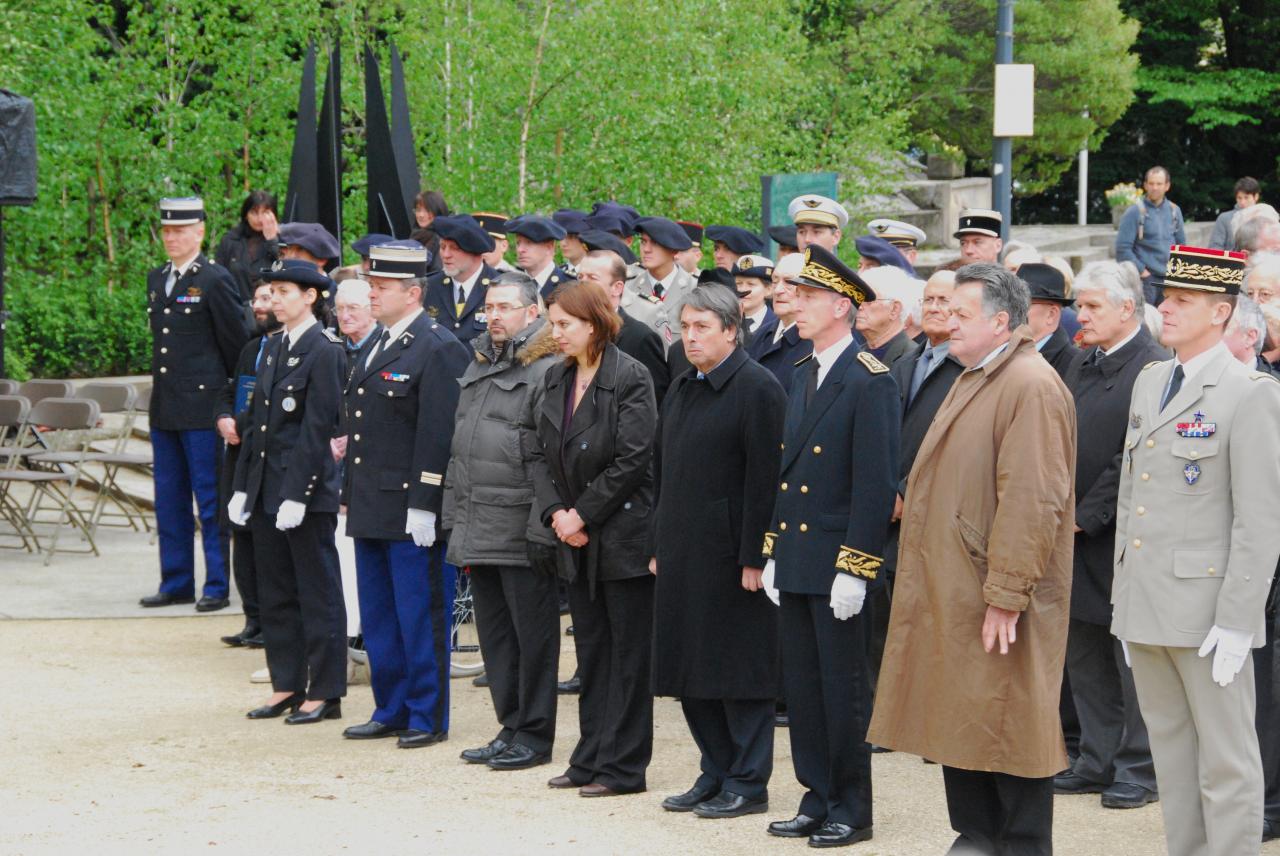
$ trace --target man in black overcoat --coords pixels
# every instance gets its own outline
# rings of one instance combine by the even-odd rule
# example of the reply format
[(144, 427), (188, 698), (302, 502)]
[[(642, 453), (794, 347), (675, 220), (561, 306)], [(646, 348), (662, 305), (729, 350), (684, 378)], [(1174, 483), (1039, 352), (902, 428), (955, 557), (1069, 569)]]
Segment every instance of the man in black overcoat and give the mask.
[(1027, 284), (1031, 297), (1031, 305), (1028, 315), (1028, 323), (1036, 340), (1037, 349), (1064, 381), (1071, 366), (1083, 356), (1061, 323), (1063, 311), (1072, 304), (1074, 298), (1063, 274), (1051, 265), (1039, 263), (1025, 263), (1018, 267), (1017, 276)]
[(1117, 640), (1110, 634), (1117, 501), (1125, 436), (1130, 427), (1132, 387), (1143, 366), (1169, 357), (1142, 326), (1142, 312), (1116, 263), (1096, 263), (1083, 270), (1075, 286), (1084, 341), (1089, 347), (1064, 378), (1076, 403), (1079, 431), (1076, 471), (1076, 530), (1066, 666), (1080, 726), (1079, 754), (1071, 768), (1054, 779), (1057, 793), (1100, 793), (1103, 807), (1134, 808), (1156, 800), (1156, 782), (1148, 736), (1139, 708), (1132, 676)]
[(682, 341), (693, 368), (675, 379), (663, 410), (655, 455), (658, 492), (652, 570), (657, 574), (652, 679), (654, 695), (678, 697), (701, 757), (701, 775), (687, 792), (664, 800), (663, 809), (713, 818), (736, 817), (768, 810), (767, 786), (772, 770), (774, 707), (778, 689), (777, 615), (762, 589), (762, 545), (775, 499), (786, 396), (770, 371), (749, 358), (743, 346), (738, 295), (722, 285), (695, 288), (681, 307)]

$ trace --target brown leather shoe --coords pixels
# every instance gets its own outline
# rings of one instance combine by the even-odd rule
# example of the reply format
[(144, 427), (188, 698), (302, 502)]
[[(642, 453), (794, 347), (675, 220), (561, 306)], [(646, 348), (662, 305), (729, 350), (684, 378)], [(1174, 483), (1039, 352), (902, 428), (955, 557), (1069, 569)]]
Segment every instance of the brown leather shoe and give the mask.
[(576, 783), (571, 780), (568, 775), (560, 775), (550, 779), (547, 783), (548, 787), (555, 789), (567, 789), (577, 787)]
[(616, 791), (600, 783), (590, 783), (579, 788), (579, 795), (583, 797), (606, 797), (619, 795)]

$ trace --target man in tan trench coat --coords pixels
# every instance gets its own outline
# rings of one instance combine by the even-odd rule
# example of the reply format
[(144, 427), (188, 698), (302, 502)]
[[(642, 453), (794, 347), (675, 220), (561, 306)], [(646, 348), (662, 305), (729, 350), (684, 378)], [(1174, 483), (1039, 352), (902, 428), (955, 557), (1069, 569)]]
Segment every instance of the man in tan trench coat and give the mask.
[(1050, 365), (1039, 357), (1025, 325), (1029, 299), (1025, 284), (996, 264), (977, 263), (960, 268), (951, 307), (951, 353), (967, 370), (957, 378), (924, 439), (909, 477), (901, 526), (897, 581), (888, 636), (868, 741), (942, 763), (951, 823), (959, 835), (951, 853), (1051, 854), (1052, 776), (1067, 766), (1058, 708), (1069, 614), (1074, 510), (1075, 417), (1071, 396)]

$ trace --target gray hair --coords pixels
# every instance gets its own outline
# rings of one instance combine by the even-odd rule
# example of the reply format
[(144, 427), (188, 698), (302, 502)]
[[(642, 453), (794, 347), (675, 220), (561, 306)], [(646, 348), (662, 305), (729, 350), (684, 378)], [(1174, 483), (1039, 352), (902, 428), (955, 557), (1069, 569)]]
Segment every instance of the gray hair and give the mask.
[(1256, 280), (1262, 280), (1280, 285), (1280, 254), (1266, 252), (1253, 255), (1249, 258), (1249, 264), (1244, 277), (1242, 292), (1246, 291), (1250, 284)]
[(1078, 299), (1081, 292), (1098, 290), (1102, 292), (1106, 300), (1115, 307), (1121, 308), (1126, 300), (1133, 301), (1136, 308), (1141, 306), (1141, 299), (1136, 297), (1128, 274), (1121, 264), (1113, 261), (1096, 261), (1088, 264), (1081, 270), (1074, 283), (1074, 294)]
[(735, 341), (736, 345), (742, 345), (745, 339), (741, 321), (742, 315), (740, 302), (735, 292), (724, 285), (715, 283), (695, 287), (690, 294), (685, 297), (680, 307), (680, 313), (685, 307), (701, 311), (708, 311), (714, 314), (724, 329), (734, 328), (736, 332)]
[(971, 263), (956, 270), (956, 287), (971, 283), (980, 283), (983, 288), (982, 308), (985, 317), (990, 318), (1002, 311), (1008, 313), (1010, 331), (1027, 323), (1030, 300), (1029, 289), (1023, 281), (1000, 265), (987, 263)]
[(1234, 250), (1249, 253), (1255, 252), (1260, 244), (1266, 231), (1276, 226), (1275, 221), (1268, 218), (1259, 216), (1241, 223), (1234, 233)]
[(502, 273), (491, 283), (490, 287), (515, 287), (519, 289), (522, 305), (539, 305), (540, 291), (536, 280), (523, 272), (515, 271), (507, 271)]
[(1261, 354), (1267, 334), (1267, 326), (1265, 317), (1260, 306), (1242, 293), (1237, 296), (1237, 300), (1230, 322), (1243, 331), (1252, 330), (1256, 331), (1257, 337), (1253, 347), (1255, 354)]
[(1139, 271), (1135, 263), (1131, 261), (1125, 261), (1118, 264), (1133, 294), (1136, 306), (1140, 306), (1146, 303), (1146, 297), (1145, 288)]

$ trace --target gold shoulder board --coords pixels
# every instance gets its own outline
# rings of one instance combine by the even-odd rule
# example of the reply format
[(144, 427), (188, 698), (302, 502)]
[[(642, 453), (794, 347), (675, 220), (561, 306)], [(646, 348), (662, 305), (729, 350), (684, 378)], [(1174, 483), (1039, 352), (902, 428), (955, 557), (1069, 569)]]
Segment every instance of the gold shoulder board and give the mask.
[(866, 351), (861, 351), (857, 354), (857, 358), (872, 374), (886, 373), (890, 371), (889, 367), (884, 364), (880, 361), (872, 354)]

